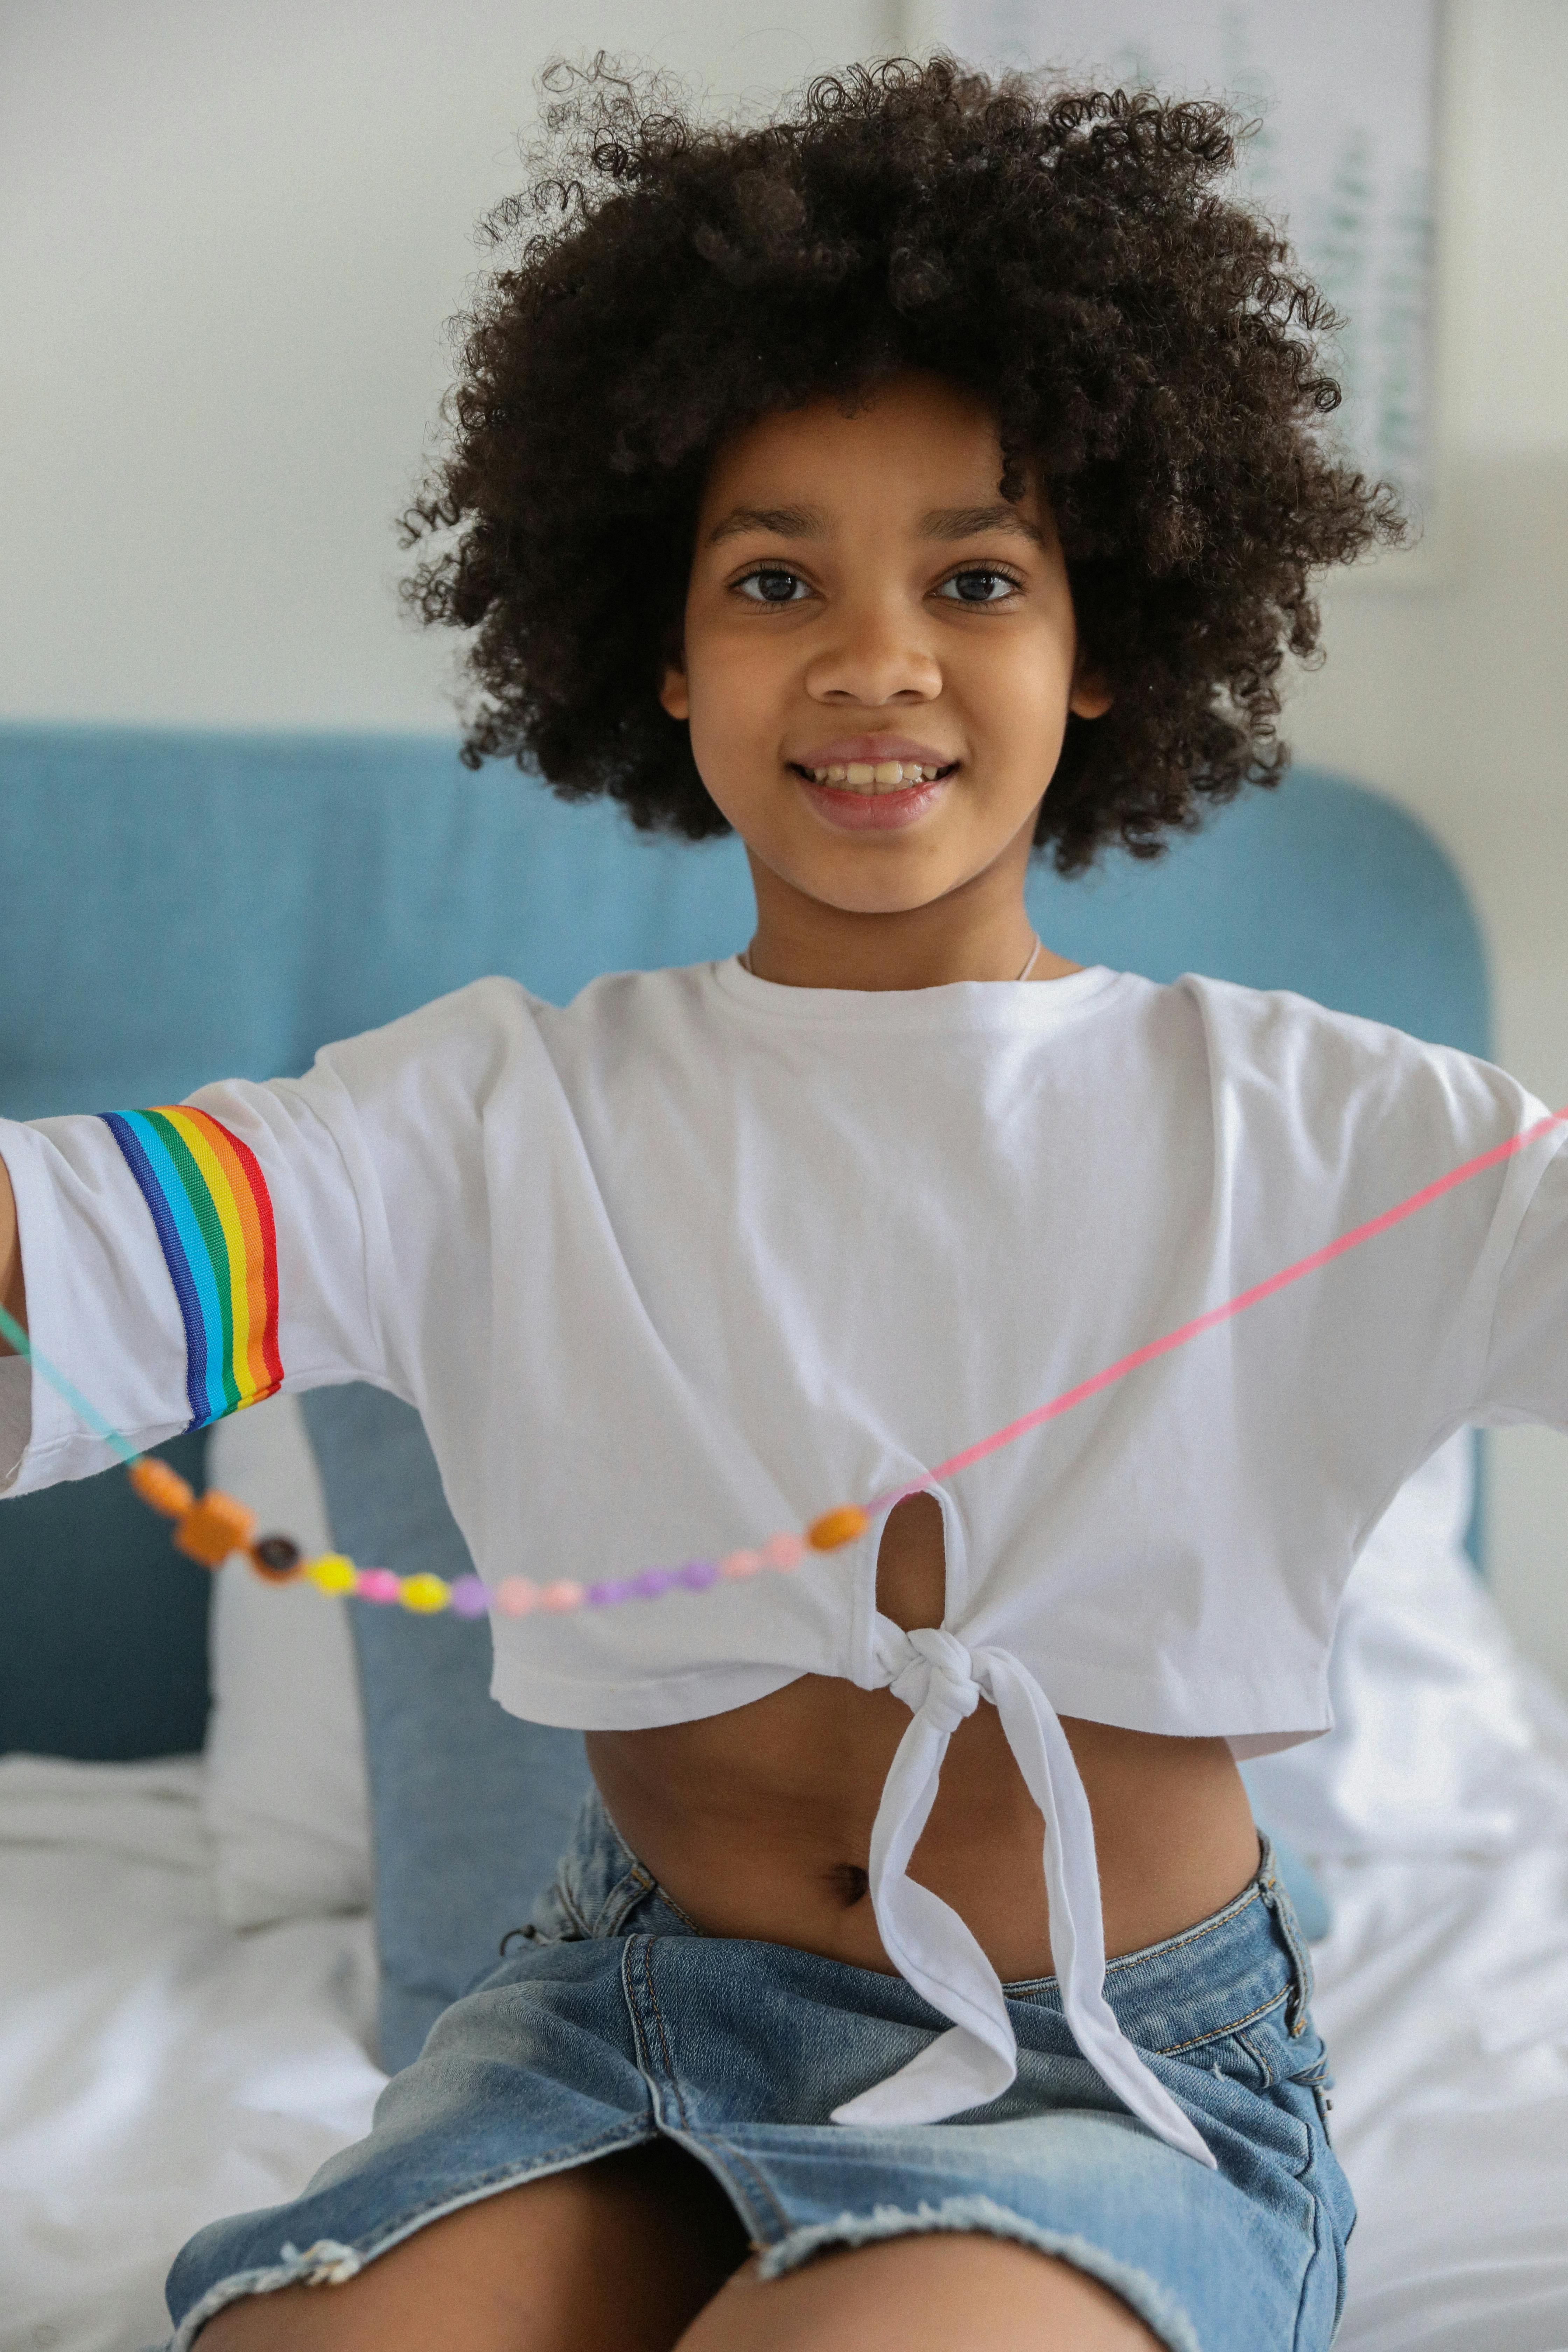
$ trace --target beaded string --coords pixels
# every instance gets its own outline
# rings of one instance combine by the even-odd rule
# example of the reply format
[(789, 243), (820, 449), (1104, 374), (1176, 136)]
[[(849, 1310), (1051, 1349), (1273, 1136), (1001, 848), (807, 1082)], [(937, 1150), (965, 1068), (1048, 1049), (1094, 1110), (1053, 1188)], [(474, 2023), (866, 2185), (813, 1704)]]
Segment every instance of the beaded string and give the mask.
[(1546, 1115), (1510, 1140), (1491, 1148), (1290, 1265), (1166, 1333), (921, 1474), (859, 1504), (841, 1504), (800, 1530), (777, 1533), (758, 1547), (673, 1567), (651, 1567), (629, 1577), (585, 1583), (565, 1579), (541, 1585), (518, 1576), (505, 1577), (492, 1590), (472, 1572), (450, 1581), (429, 1572), (403, 1577), (384, 1568), (360, 1567), (339, 1552), (307, 1559), (289, 1537), (256, 1538), (257, 1515), (235, 1498), (211, 1488), (201, 1497), (165, 1461), (139, 1453), (37, 1348), (16, 1320), (0, 1306), (0, 1333), (125, 1465), (132, 1486), (143, 1501), (175, 1523), (173, 1542), (183, 1554), (214, 1570), (237, 1551), (263, 1579), (279, 1584), (302, 1580), (321, 1591), (428, 1615), (446, 1611), (470, 1620), (490, 1612), (507, 1618), (614, 1606), (795, 1569), (810, 1552), (828, 1553), (858, 1540), (882, 1509), (951, 1478), (1114, 1384), (1145, 1363), (1181, 1347), (1381, 1234), (1568, 1120), (1568, 1108)]

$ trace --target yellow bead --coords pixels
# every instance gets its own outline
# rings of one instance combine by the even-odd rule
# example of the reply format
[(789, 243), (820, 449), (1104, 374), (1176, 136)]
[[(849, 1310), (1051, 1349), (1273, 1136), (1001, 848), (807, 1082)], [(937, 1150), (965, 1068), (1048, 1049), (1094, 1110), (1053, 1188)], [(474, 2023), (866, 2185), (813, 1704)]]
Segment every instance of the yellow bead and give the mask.
[(418, 1613), (434, 1613), (447, 1608), (451, 1590), (447, 1580), (432, 1573), (417, 1573), (402, 1580), (400, 1599), (404, 1608)]
[(306, 1564), (301, 1573), (321, 1591), (330, 1594), (352, 1594), (357, 1583), (357, 1571), (350, 1559), (341, 1554), (326, 1554)]
[(807, 1531), (806, 1541), (812, 1549), (823, 1551), (834, 1549), (857, 1540), (866, 1530), (868, 1521), (865, 1512), (854, 1506), (844, 1506), (819, 1517)]

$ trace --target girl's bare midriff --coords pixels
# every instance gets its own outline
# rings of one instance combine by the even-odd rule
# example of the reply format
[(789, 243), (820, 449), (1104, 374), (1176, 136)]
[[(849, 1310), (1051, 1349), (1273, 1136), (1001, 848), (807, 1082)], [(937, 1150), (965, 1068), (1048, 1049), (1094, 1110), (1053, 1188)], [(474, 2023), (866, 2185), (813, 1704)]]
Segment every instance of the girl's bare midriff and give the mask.
[[(766, 1698), (724, 1714), (658, 1729), (589, 1734), (589, 1757), (608, 1811), (636, 1853), (695, 1925), (714, 1935), (773, 1941), (873, 1969), (889, 1969), (865, 1885), (871, 1831), (888, 1768), (911, 1717), (889, 1690), (866, 1692), (839, 1678), (805, 1675)], [(1259, 1853), (1247, 1797), (1226, 1741), (1172, 1738), (1063, 1718), (1093, 1814), (1109, 1954), (1113, 1957), (1173, 1936), (1230, 1901), (1254, 1876)], [(995, 1709), (984, 1702), (952, 1736), (932, 1814), (910, 1874), (953, 1906), (1005, 1982), (1054, 1973), (1041, 1864), (1043, 1825), (1007, 1747)], [(929, 1496), (903, 1503), (890, 1517), (879, 1562), (878, 1607), (905, 1628), (940, 1623), (943, 1579), (940, 1512)]]

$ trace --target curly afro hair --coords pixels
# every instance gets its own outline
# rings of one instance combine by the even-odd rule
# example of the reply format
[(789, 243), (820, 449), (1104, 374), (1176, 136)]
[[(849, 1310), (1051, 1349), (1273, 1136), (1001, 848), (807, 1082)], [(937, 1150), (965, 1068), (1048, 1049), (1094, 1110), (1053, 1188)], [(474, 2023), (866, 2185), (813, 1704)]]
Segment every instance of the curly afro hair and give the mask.
[(1085, 870), (1107, 840), (1147, 859), (1248, 782), (1277, 783), (1289, 756), (1276, 731), (1282, 663), (1318, 648), (1310, 574), (1404, 534), (1391, 493), (1339, 460), (1321, 430), (1341, 394), (1318, 361), (1316, 337), (1336, 322), (1270, 226), (1222, 190), (1244, 128), (1225, 108), (1136, 91), (1066, 89), (1045, 75), (985, 77), (942, 56), (857, 68), (814, 80), (791, 111), (752, 126), (697, 121), (662, 78), (625, 78), (599, 56), (589, 68), (552, 64), (530, 184), (484, 224), (503, 257), (464, 320), (447, 452), (403, 520), (405, 547), (431, 539), (403, 594), (422, 619), (473, 630), (465, 761), (509, 754), (569, 799), (610, 794), (637, 824), (700, 839), (729, 829), (697, 773), (687, 731), (658, 707), (656, 686), (679, 643), (699, 501), (716, 448), (759, 416), (836, 394), (847, 409), (889, 375), (917, 366), (982, 397), (997, 419), (1006, 499), (1036, 481), (1059, 527), (1084, 650), (1116, 698), (1105, 719), (1073, 719), (1035, 834), (1063, 876)]

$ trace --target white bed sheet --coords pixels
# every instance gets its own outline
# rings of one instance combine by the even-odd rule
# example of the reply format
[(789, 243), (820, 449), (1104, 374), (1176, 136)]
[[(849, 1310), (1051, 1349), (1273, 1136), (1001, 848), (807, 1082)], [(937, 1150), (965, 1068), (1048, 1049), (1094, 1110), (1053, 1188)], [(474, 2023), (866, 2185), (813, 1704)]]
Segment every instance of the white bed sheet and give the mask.
[(202, 1822), (200, 1763), (98, 1766), (16, 1758), (0, 1759), (0, 2352), (136, 2352), (169, 2333), (162, 2284), (178, 2245), (212, 2217), (292, 2197), (327, 2155), (364, 2132), (384, 2076), (366, 2054), (375, 2000), (374, 1937), (363, 1916), (292, 1921), (237, 1934), (218, 1919), (211, 1845)]
[[(367, 1921), (341, 1917), (235, 1932), (218, 1923), (196, 1765), (88, 1766), (0, 1759), (0, 2352), (139, 2352), (165, 2331), (161, 2282), (174, 2251), (209, 2217), (291, 2196), (329, 2152), (363, 2132), (383, 2078), (365, 2053), (374, 2005), (374, 1957)], [(1332, 2124), (1361, 2205), (1341, 2352), (1568, 2352), (1568, 1843), (1561, 1837), (1482, 1860), (1348, 1861), (1327, 1864), (1337, 1924), (1318, 1952), (1320, 2016), (1339, 2075)]]

